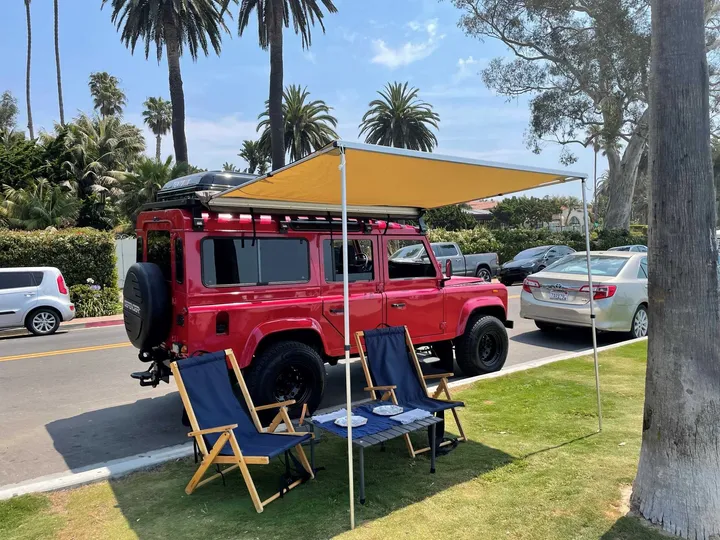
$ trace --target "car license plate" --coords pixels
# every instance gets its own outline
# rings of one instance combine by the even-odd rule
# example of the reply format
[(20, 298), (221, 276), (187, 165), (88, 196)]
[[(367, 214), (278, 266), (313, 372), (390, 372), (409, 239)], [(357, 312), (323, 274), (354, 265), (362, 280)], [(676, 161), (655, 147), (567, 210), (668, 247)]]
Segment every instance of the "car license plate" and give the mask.
[(549, 299), (552, 300), (567, 301), (568, 297), (568, 293), (563, 291), (550, 291), (549, 294)]

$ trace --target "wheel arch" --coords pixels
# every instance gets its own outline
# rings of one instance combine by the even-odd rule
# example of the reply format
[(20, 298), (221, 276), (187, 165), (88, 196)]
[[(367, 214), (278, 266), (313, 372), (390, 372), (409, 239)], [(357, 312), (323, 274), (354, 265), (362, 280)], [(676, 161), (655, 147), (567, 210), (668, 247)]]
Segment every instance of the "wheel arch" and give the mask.
[(320, 324), (315, 319), (288, 319), (280, 321), (273, 321), (257, 325), (250, 334), (243, 349), (238, 358), (239, 368), (245, 368), (251, 364), (253, 357), (272, 345), (281, 341), (296, 341), (304, 343), (317, 351), (321, 356), (325, 356), (326, 344)]
[(62, 313), (55, 307), (51, 305), (44, 304), (42, 305), (33, 307), (27, 312), (24, 318), (24, 322), (26, 325), (29, 324), (30, 318), (38, 311), (44, 309), (50, 310), (56, 314), (61, 322), (63, 321)]
[(456, 336), (460, 336), (464, 333), (467, 326), (470, 321), (478, 316), (487, 315), (494, 316), (504, 323), (507, 319), (507, 315), (505, 307), (500, 298), (496, 297), (481, 297), (467, 302), (463, 307), (456, 331)]

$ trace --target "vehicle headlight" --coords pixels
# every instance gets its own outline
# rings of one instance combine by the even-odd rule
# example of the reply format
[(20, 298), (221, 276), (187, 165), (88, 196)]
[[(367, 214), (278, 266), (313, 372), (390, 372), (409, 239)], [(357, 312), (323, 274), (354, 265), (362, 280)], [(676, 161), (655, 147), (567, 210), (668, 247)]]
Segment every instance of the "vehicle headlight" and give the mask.
[(522, 265), (522, 268), (531, 268), (535, 266), (535, 263), (531, 262)]

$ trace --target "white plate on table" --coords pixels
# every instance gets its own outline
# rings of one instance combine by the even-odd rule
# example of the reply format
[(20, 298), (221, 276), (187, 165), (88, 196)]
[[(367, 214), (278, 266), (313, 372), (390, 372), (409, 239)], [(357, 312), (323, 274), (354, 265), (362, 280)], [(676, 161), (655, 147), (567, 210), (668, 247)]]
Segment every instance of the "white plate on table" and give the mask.
[[(351, 424), (353, 428), (359, 427), (367, 423), (368, 419), (362, 416), (356, 415), (351, 415)], [(334, 422), (335, 424), (341, 427), (347, 427), (347, 416), (337, 418)]]
[(373, 409), (372, 413), (382, 416), (394, 416), (403, 412), (404, 408), (396, 405), (381, 405), (383, 406), (378, 406)]

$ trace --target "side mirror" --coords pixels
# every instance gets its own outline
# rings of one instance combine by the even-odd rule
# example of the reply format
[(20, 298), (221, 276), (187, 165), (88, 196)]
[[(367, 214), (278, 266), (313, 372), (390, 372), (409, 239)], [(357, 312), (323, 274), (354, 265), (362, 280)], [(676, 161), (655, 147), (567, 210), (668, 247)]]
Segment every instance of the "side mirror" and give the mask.
[(452, 262), (452, 261), (448, 259), (445, 264), (445, 278), (448, 279), (452, 278), (453, 273)]

